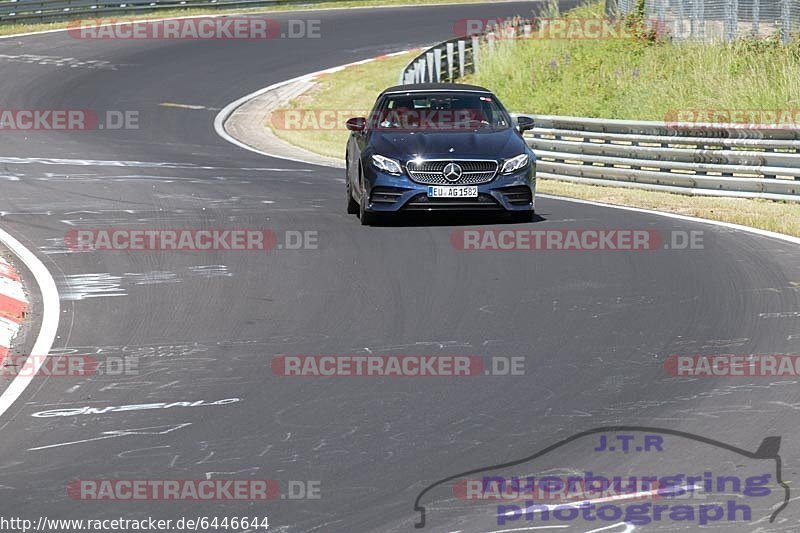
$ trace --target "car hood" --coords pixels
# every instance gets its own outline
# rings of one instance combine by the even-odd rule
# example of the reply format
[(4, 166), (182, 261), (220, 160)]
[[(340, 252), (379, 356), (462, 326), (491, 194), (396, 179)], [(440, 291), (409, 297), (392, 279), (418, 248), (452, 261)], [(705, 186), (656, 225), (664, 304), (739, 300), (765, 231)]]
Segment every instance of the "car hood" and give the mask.
[(462, 157), (475, 158), (503, 159), (519, 155), (527, 150), (525, 142), (513, 128), (499, 131), (487, 130), (478, 130), (454, 132), (407, 131), (397, 132), (385, 130), (372, 130), (369, 134), (368, 144), (374, 153), (400, 160), (412, 159), (416, 156), (430, 158), (436, 157), (445, 158), (457, 158)]

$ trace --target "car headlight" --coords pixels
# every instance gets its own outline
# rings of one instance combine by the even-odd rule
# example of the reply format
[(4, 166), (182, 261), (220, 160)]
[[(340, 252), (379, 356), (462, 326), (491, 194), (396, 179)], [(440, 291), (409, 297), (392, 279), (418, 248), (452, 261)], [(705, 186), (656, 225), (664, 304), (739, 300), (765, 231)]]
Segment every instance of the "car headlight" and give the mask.
[(521, 169), (527, 166), (529, 162), (529, 156), (526, 154), (522, 154), (507, 160), (504, 164), (500, 173), (505, 174), (512, 173)]
[(371, 157), (373, 163), (375, 167), (390, 174), (398, 175), (402, 174), (402, 169), (399, 162), (395, 160), (376, 154)]

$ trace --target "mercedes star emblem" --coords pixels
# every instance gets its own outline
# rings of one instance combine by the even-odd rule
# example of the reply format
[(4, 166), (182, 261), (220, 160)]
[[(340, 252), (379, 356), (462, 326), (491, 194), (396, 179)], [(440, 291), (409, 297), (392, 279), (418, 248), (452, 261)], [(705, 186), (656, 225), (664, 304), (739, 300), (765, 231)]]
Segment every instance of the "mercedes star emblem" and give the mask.
[(461, 166), (457, 164), (451, 162), (446, 165), (443, 170), (443, 175), (446, 180), (450, 182), (457, 182), (461, 177), (463, 172)]

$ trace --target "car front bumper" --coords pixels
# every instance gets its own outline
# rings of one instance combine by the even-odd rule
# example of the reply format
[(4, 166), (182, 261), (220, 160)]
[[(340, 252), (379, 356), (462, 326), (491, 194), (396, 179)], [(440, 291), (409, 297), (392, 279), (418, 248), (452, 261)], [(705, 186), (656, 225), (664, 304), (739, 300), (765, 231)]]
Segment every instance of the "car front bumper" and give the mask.
[(535, 206), (535, 165), (530, 165), (516, 173), (505, 175), (498, 174), (491, 182), (477, 185), (478, 191), (478, 198), (429, 198), (427, 194), (429, 185), (418, 183), (412, 180), (405, 174), (397, 176), (385, 173), (365, 165), (365, 184), (367, 188), (369, 200), (366, 207), (367, 212), (386, 213), (404, 211), (470, 211), (519, 212), (532, 211)]

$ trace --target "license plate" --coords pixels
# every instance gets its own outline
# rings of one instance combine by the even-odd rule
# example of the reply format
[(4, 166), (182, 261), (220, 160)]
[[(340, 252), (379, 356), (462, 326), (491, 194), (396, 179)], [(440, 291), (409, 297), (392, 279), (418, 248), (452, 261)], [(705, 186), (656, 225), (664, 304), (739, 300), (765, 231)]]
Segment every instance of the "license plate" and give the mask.
[(475, 186), (428, 186), (427, 196), (431, 198), (453, 198), (478, 197), (478, 188)]

